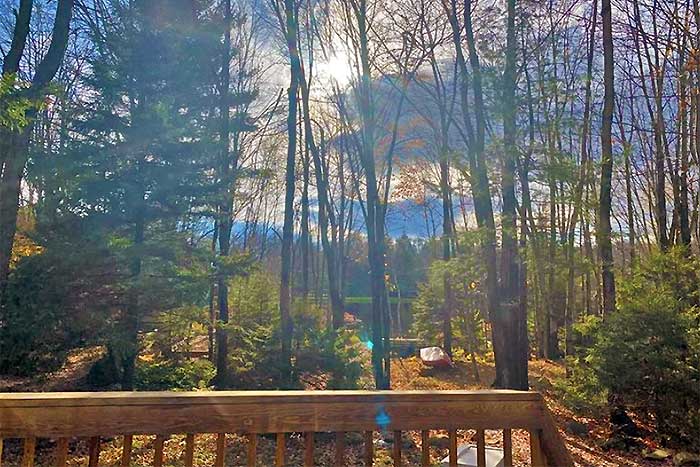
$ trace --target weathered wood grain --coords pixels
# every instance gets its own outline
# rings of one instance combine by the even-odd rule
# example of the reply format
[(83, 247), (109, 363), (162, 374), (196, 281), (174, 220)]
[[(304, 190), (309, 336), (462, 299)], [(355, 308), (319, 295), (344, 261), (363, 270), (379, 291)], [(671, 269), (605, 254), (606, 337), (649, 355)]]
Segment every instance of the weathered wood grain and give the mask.
[(276, 442), (275, 465), (277, 467), (284, 467), (285, 463), (286, 455), (286, 433), (277, 433), (276, 438)]
[(21, 463), (21, 467), (33, 467), (36, 447), (36, 437), (28, 437), (24, 439), (23, 448), (23, 454)]
[(219, 433), (217, 437), (215, 467), (224, 467), (225, 463), (225, 457), (226, 437), (226, 433)]
[(447, 429), (464, 427), (467, 420), (469, 427), (486, 429), (517, 428), (533, 429), (541, 427), (542, 403), (539, 394), (526, 392), (444, 392), (360, 392), (356, 394), (343, 391), (292, 393), (287, 398), (281, 390), (251, 396), (243, 392), (196, 396), (191, 393), (147, 393), (139, 397), (130, 393), (86, 393), (84, 399), (76, 395), (68, 397), (61, 393), (46, 393), (44, 400), (34, 395), (0, 395), (0, 436), (29, 436), (50, 437), (137, 434), (154, 434), (220, 432), (266, 433), (339, 431)]
[(154, 467), (163, 467), (164, 455), (164, 444), (166, 437), (162, 435), (157, 435), (154, 444)]
[(335, 453), (334, 466), (339, 467), (345, 467), (345, 432), (340, 431), (335, 433)]
[(67, 463), (68, 453), (68, 438), (60, 438), (57, 443), (56, 448), (56, 467), (65, 467)]
[(374, 463), (374, 450), (373, 435), (373, 431), (365, 431), (364, 436), (364, 459), (366, 467), (372, 467)]
[[(104, 437), (125, 435), (124, 452), (121, 467), (128, 466), (131, 448), (131, 436), (140, 434), (161, 436), (183, 433), (218, 433), (216, 466), (223, 465), (225, 452), (225, 433), (235, 432), (252, 435), (267, 433), (365, 431), (365, 464), (372, 465), (373, 456), (372, 431), (397, 431), (447, 429), (450, 433), (450, 456), (456, 458), (456, 429), (505, 429), (504, 436), (512, 429), (524, 429), (539, 435), (543, 461), (548, 461), (548, 465), (572, 466), (570, 456), (540, 394), (533, 392), (498, 390), (480, 391), (266, 391), (189, 392), (27, 393), (0, 394), (0, 437), (36, 438)], [(186, 452), (185, 465), (191, 465)], [(504, 446), (510, 441), (504, 437)]]
[(122, 454), (120, 467), (129, 467), (131, 460), (131, 456), (133, 441), (133, 435), (125, 435), (123, 441)]
[(565, 443), (550, 413), (543, 401), (543, 415), (542, 419), (543, 425), (541, 432), (541, 445), (545, 458), (550, 466), (573, 466), (573, 462)]
[(531, 459), (532, 467), (546, 467), (546, 464), (543, 451), (542, 450), (541, 436), (542, 430), (530, 430), (530, 441)]
[(186, 434), (185, 445), (184, 463), (185, 467), (192, 467), (194, 458), (194, 435), (195, 434), (191, 433)]
[(504, 463), (504, 467), (513, 467), (512, 454), (512, 433), (510, 429), (503, 429), (503, 441), (504, 457), (503, 461)]
[(304, 467), (314, 467), (314, 432), (305, 432), (304, 435), (304, 442), (305, 446), (304, 451)]
[(401, 467), (401, 456), (402, 432), (397, 430), (393, 432), (393, 461), (395, 467)]
[(457, 437), (457, 430), (449, 430), (449, 461), (450, 467), (458, 467), (458, 460)]
[(255, 467), (257, 460), (257, 444), (258, 436), (255, 434), (251, 434), (246, 438), (248, 438), (247, 447), (247, 467)]
[(100, 436), (92, 436), (89, 441), (89, 452), (88, 467), (96, 467), (99, 465), (100, 447)]
[(428, 467), (431, 465), (430, 452), (430, 432), (427, 430), (421, 430), (421, 467)]
[(486, 467), (485, 434), (484, 430), (480, 429), (476, 431), (477, 453), (477, 467)]

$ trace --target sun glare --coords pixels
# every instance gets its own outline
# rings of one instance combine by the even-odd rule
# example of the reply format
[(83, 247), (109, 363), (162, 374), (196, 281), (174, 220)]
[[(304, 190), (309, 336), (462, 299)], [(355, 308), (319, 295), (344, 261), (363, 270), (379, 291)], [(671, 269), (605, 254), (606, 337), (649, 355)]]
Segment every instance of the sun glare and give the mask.
[(352, 68), (349, 59), (345, 53), (337, 52), (335, 54), (330, 56), (326, 61), (319, 62), (318, 67), (320, 80), (327, 80), (340, 86), (344, 86), (348, 84), (352, 77)]

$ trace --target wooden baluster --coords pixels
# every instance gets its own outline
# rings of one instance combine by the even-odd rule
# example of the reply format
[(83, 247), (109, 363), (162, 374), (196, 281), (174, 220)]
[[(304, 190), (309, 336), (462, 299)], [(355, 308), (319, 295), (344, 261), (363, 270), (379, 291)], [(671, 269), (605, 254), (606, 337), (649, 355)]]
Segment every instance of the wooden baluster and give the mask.
[(337, 466), (341, 466), (341, 467), (345, 465), (345, 432), (335, 432), (335, 461), (334, 465)]
[(544, 455), (541, 444), (541, 430), (531, 430), (530, 433), (530, 443), (531, 455), (532, 467), (546, 467), (546, 463)]
[(186, 435), (185, 444), (185, 450), (184, 463), (185, 467), (193, 467), (194, 449), (194, 434), (190, 433)]
[(120, 467), (129, 467), (130, 464), (133, 440), (133, 435), (124, 435), (123, 444), (122, 455), (121, 460)]
[(276, 444), (275, 467), (284, 467), (285, 463), (286, 453), (286, 433), (277, 433), (276, 440)]
[(449, 463), (450, 467), (458, 467), (457, 439), (457, 430), (449, 430)]
[(100, 449), (100, 440), (99, 435), (95, 437), (91, 437), (89, 441), (89, 454), (88, 467), (98, 467), (99, 463)]
[(255, 467), (256, 463), (257, 455), (257, 434), (252, 433), (247, 436), (248, 440), (247, 449), (247, 467)]
[(304, 435), (305, 448), (304, 453), (304, 467), (314, 467), (314, 432), (306, 432)]
[(503, 458), (504, 463), (504, 467), (513, 467), (512, 458), (512, 434), (510, 428), (503, 429), (503, 440), (504, 460)]
[(401, 431), (396, 430), (398, 431), (394, 431), (393, 436), (394, 441), (393, 446), (393, 461), (395, 467), (401, 467)]
[(215, 467), (224, 467), (225, 457), (225, 453), (226, 433), (219, 433), (217, 437), (216, 457), (215, 462)]
[(23, 467), (34, 467), (34, 460), (36, 445), (36, 437), (29, 437), (24, 439), (24, 448), (22, 460), (21, 465)]
[(373, 461), (374, 456), (373, 431), (366, 431), (364, 434), (364, 442), (365, 452), (364, 450), (365, 458), (365, 467), (372, 467), (374, 462)]
[(154, 446), (154, 467), (163, 467), (163, 452), (165, 439), (165, 436), (157, 435), (155, 439)]
[(421, 467), (430, 467), (430, 439), (429, 434), (430, 434), (429, 430), (421, 430)]
[(57, 443), (56, 450), (56, 467), (65, 467), (67, 462), (68, 452), (68, 438), (59, 438)]
[(485, 432), (482, 428), (476, 431), (477, 449), (477, 467), (486, 467), (486, 463), (485, 440)]

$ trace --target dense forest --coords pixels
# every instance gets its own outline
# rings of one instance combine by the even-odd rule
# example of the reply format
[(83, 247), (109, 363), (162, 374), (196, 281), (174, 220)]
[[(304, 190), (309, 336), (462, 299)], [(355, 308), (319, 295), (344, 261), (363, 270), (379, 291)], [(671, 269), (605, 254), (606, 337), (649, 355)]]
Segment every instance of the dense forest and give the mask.
[[(552, 390), (571, 411), (599, 411), (622, 427), (644, 419), (663, 446), (700, 450), (700, 4), (699, 0), (0, 0), (0, 376), (25, 377), (56, 372), (76, 349), (100, 347), (86, 378), (88, 387), (125, 390), (297, 388), (392, 388), (400, 358), (393, 350), (397, 341), (442, 347), (470, 381), (492, 387), (526, 390), (532, 387), (531, 362), (552, 360), (563, 369)], [(623, 431), (611, 444), (628, 448), (629, 433)]]

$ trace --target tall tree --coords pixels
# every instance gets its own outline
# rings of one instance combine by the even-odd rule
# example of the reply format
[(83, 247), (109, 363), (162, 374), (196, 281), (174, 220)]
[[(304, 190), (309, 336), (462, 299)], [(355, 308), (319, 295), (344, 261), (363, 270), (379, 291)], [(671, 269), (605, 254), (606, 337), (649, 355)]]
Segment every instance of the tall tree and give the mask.
[(527, 316), (519, 305), (519, 285), (520, 263), (517, 240), (517, 202), (515, 194), (515, 176), (518, 153), (516, 142), (517, 133), (516, 120), (517, 107), (516, 96), (516, 33), (515, 28), (516, 0), (508, 0), (506, 44), (506, 63), (503, 78), (503, 120), (504, 148), (501, 172), (502, 207), (501, 215), (502, 249), (501, 254), (499, 294), (500, 304), (494, 317), (493, 335), (494, 349), (499, 348), (498, 352), (505, 357), (496, 378), (498, 387), (528, 390), (528, 367)]
[[(0, 284), (0, 307), (3, 303), (17, 222), (17, 216), (23, 175), (29, 155), (30, 140), (38, 108), (34, 106), (26, 109), (26, 119), (28, 123), (19, 130), (4, 125), (0, 126)], [(39, 63), (29, 86), (22, 92), (32, 101), (37, 102), (41, 101), (61, 65), (68, 42), (69, 30), (73, 9), (73, 0), (59, 0), (57, 4), (50, 45), (44, 57)], [(15, 26), (9, 51), (4, 58), (2, 72), (3, 79), (10, 76), (16, 79), (30, 30), (33, 0), (21, 0), (16, 17)]]
[(601, 8), (603, 39), (604, 65), (604, 97), (601, 132), (601, 143), (602, 147), (601, 158), (601, 175), (599, 209), (598, 241), (602, 264), (603, 306), (604, 313), (608, 314), (615, 310), (615, 281), (614, 272), (611, 221), (612, 197), (612, 177), (613, 163), (612, 130), (615, 93), (614, 88), (614, 66), (611, 0), (602, 0)]
[(287, 152), (285, 174), (284, 216), (282, 237), (279, 304), (282, 330), (281, 335), (281, 361), (283, 369), (287, 376), (291, 376), (291, 343), (293, 331), (293, 324), (291, 314), (292, 292), (291, 288), (292, 254), (294, 231), (295, 164), (297, 147), (297, 137), (298, 93), (302, 76), (302, 70), (298, 47), (298, 5), (295, 0), (284, 0), (283, 8), (276, 1), (273, 6), (276, 12), (279, 23), (284, 35), (290, 62), (290, 84), (288, 89), (287, 144)]
[[(230, 159), (230, 67), (232, 14), (231, 0), (223, 0), (223, 40), (220, 87), (219, 94), (220, 101), (219, 108), (221, 123), (219, 136), (220, 140), (219, 181), (222, 187), (218, 210), (219, 217), (216, 221), (217, 235), (219, 246), (219, 261), (223, 262), (229, 254), (232, 225), (232, 218), (231, 214), (233, 199), (231, 188), (232, 169)], [(225, 386), (229, 383), (228, 354), (228, 334), (225, 328), (229, 320), (228, 297), (228, 279), (221, 269), (223, 265), (220, 265), (217, 283), (219, 318), (221, 325), (217, 327), (216, 335), (217, 345), (216, 372), (215, 381), (217, 386)]]

